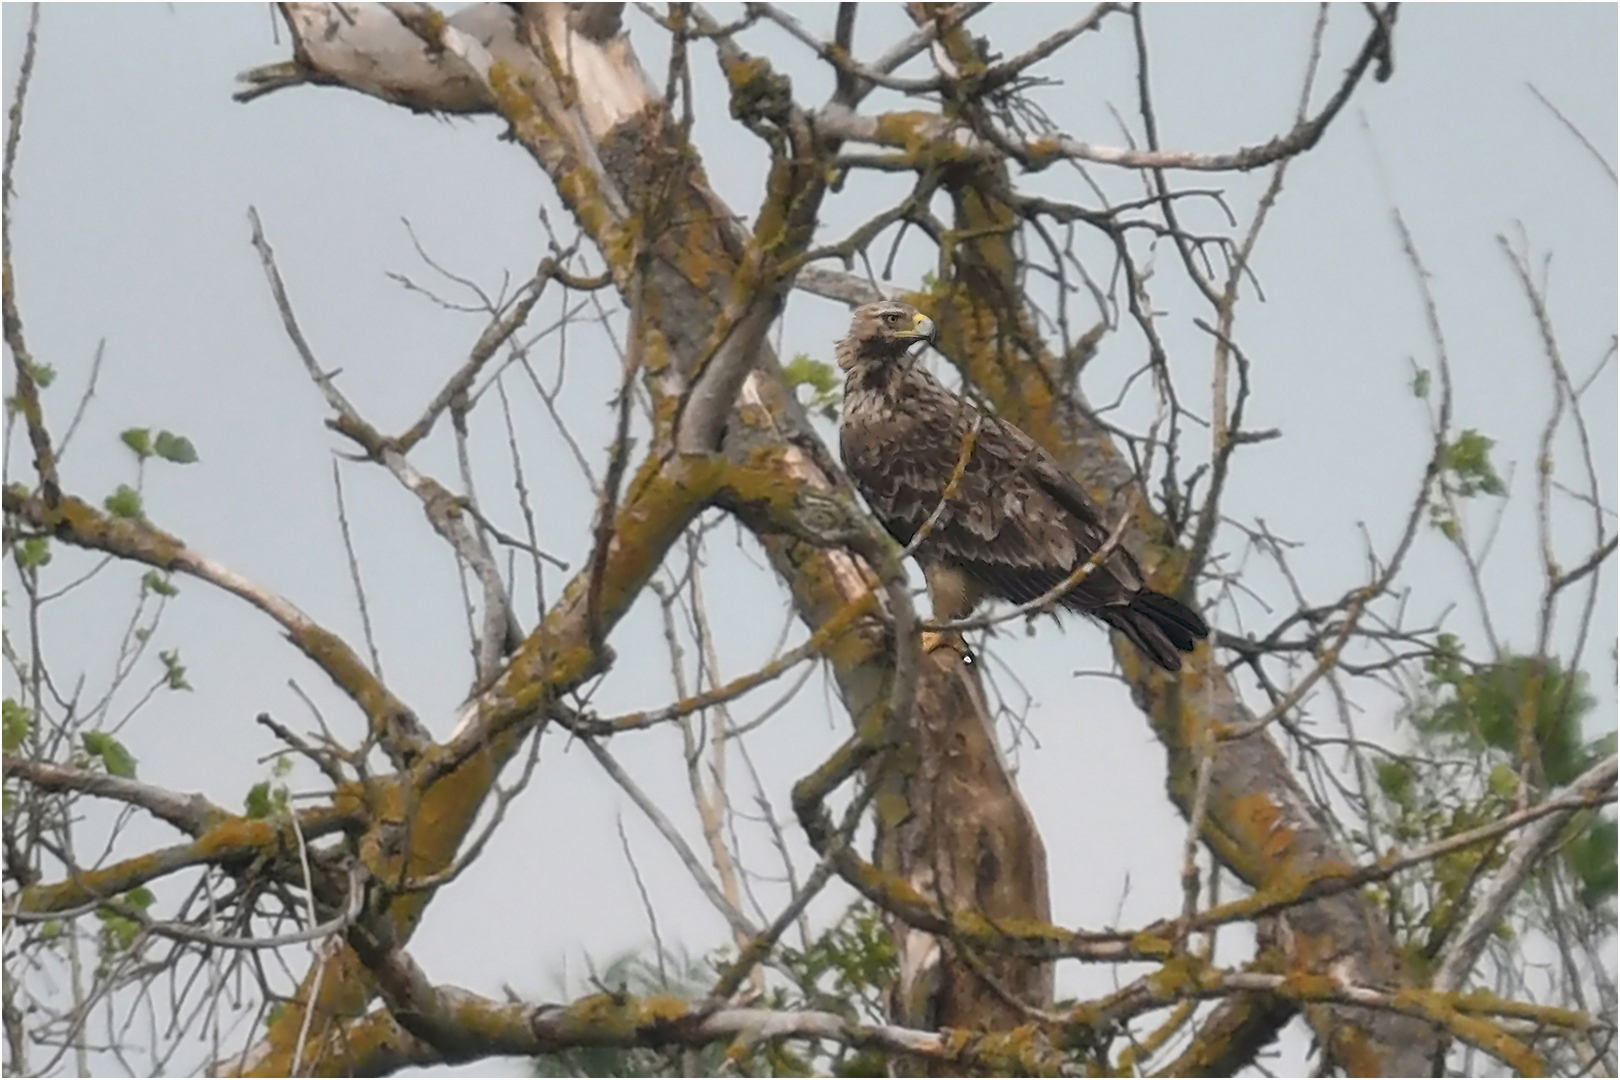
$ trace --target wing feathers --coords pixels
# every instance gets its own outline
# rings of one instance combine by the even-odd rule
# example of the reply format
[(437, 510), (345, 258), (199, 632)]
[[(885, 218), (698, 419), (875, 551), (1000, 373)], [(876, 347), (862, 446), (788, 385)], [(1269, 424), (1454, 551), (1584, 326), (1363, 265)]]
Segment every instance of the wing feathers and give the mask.
[[(953, 566), (977, 581), (986, 592), (1017, 604), (1035, 600), (1058, 585), (1105, 544), (1108, 532), (1083, 487), (1024, 433), (1011, 425), (986, 416), (954, 497), (918, 550), (919, 557)], [(851, 478), (881, 522), (900, 543), (908, 544), (938, 507), (978, 411), (971, 403), (945, 390), (924, 371), (904, 362), (851, 369), (840, 433), (842, 458)], [(1181, 653), (1209, 632), (1201, 617), (1176, 601), (1149, 591), (1131, 554), (1120, 548), (1061, 600), (1064, 606), (1099, 617), (1122, 632), (1160, 666), (1178, 671)]]

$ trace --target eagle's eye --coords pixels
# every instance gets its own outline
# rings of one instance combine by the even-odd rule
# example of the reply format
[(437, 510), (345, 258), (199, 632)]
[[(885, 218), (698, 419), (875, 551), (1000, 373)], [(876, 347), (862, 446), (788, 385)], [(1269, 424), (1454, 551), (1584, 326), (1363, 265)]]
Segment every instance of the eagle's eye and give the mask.
[(890, 311), (885, 313), (884, 317), (887, 322), (892, 323), (897, 323), (900, 319), (900, 313), (895, 311)]

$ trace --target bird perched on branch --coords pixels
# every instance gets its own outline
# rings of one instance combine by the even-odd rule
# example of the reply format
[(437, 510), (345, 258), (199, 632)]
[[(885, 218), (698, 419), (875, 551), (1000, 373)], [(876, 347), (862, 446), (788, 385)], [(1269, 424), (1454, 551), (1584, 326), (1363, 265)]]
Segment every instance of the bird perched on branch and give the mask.
[[(983, 414), (973, 403), (947, 390), (918, 363), (912, 348), (935, 339), (934, 322), (906, 303), (878, 302), (857, 309), (847, 336), (837, 344), (836, 357), (847, 378), (839, 438), (843, 465), (875, 515), (902, 546), (916, 542), (915, 554), (923, 566), (936, 622), (964, 618), (985, 594), (1020, 604), (1036, 601), (1064, 584), (1101, 551), (1106, 552), (1084, 577), (1052, 599), (1058, 605), (1094, 616), (1119, 631), (1158, 666), (1174, 672), (1209, 630), (1206, 621), (1179, 601), (1147, 589), (1139, 565), (1117, 541), (1112, 548), (1100, 512), (1075, 479), (1021, 429)], [(954, 476), (958, 480), (949, 500), (945, 496)]]

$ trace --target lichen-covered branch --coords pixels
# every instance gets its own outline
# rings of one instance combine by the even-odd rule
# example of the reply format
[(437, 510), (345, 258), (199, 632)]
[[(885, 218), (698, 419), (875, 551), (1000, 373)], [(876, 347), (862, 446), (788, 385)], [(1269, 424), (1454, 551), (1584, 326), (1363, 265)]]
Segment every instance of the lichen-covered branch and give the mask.
[[(446, 871), (454, 862), (500, 772), (555, 700), (607, 666), (609, 655), (593, 647), (586, 611), (587, 577), (581, 573), (570, 584), (540, 627), (527, 639), (492, 685), (468, 705), (453, 736), (425, 751), (409, 770), (371, 785), (372, 827), (359, 846), (373, 877), (380, 882), (422, 880)], [(603, 573), (599, 615), (604, 632), (617, 623), (689, 521), (730, 478), (723, 464), (675, 460), (664, 466), (651, 459), (635, 477), (618, 516)], [(264, 1039), (234, 1067), (253, 1075), (287, 1075), (308, 1010), (315, 1011), (315, 1044), (340, 1057), (316, 1063), (318, 1069), (347, 1069), (344, 1044), (329, 1041), (341, 1025), (362, 1015), (376, 987), (372, 973), (352, 950), (342, 950), (326, 966), (317, 984), (313, 970), (295, 1001), (269, 1027)], [(401, 946), (408, 942), (432, 897), (431, 890), (406, 890), (386, 904), (387, 933)], [(384, 839), (389, 833), (410, 836), (409, 850), (391, 849)]]
[[(1206, 172), (1249, 171), (1298, 155), (1314, 147), (1349, 99), (1369, 68), (1377, 62), (1379, 79), (1385, 78), (1395, 4), (1373, 11), (1373, 26), (1338, 88), (1315, 116), (1301, 118), (1292, 128), (1266, 142), (1225, 152), (1152, 150), (1100, 145), (1061, 134), (1028, 138), (1011, 137), (987, 123), (961, 125), (932, 112), (891, 113), (874, 116), (858, 114), (837, 101), (817, 113), (818, 125), (842, 139), (897, 148), (898, 154), (884, 166), (922, 167), (931, 162), (972, 161), (993, 165), (1011, 159), (1028, 171), (1037, 171), (1063, 160), (1085, 161), (1133, 169), (1181, 169)], [(1022, 58), (987, 66), (965, 52), (954, 81), (968, 95), (982, 94), (1007, 80)], [(1070, 37), (1092, 28), (1116, 5), (1103, 4), (1070, 29)], [(903, 89), (923, 89), (943, 80), (922, 80)]]
[(0, 319), (6, 344), (13, 354), (16, 382), (15, 403), (23, 417), (34, 453), (34, 466), (40, 482), (40, 490), (47, 504), (54, 506), (61, 494), (57, 472), (56, 457), (44, 419), (35, 376), (35, 363), (24, 338), (11, 250), (14, 167), (21, 134), (25, 102), (36, 55), (39, 9), (36, 5), (32, 12), (13, 102), (9, 110), (3, 169), (0, 179), (0, 202), (3, 206), (3, 234), (0, 238), (0, 258), (3, 280), (0, 284)]
[(398, 960), (396, 1010), (375, 1011), (330, 1037), (343, 1040), (356, 1075), (387, 1075), (407, 1067), (462, 1063), (495, 1056), (535, 1056), (577, 1047), (694, 1047), (725, 1041), (740, 1064), (769, 1043), (784, 1040), (823, 1040), (976, 1070), (981, 1075), (1066, 1075), (1064, 1061), (1030, 1028), (987, 1035), (958, 1031), (925, 1031), (901, 1026), (861, 1024), (837, 1013), (746, 1008), (707, 1009), (679, 998), (600, 994), (563, 1005), (491, 1001), (455, 987), (432, 986), (408, 957)]
[(1303, 1006), (1331, 1003), (1363, 1010), (1417, 1018), (1439, 1026), (1509, 1064), (1523, 1075), (1542, 1075), (1545, 1067), (1539, 1056), (1504, 1027), (1500, 1019), (1527, 1019), (1544, 1026), (1584, 1032), (1592, 1022), (1584, 1014), (1502, 1000), (1490, 994), (1449, 994), (1434, 990), (1405, 988), (1392, 991), (1345, 983), (1332, 976), (1297, 973), (1282, 975), (1257, 972), (1224, 972), (1183, 956), (1102, 1001), (1081, 1003), (1071, 1010), (1071, 1023), (1093, 1028), (1119, 1022), (1144, 1012), (1183, 1000), (1226, 996), (1235, 993), (1263, 992)]
[(30, 914), (62, 912), (102, 901), (191, 866), (240, 864), (259, 856), (281, 856), (296, 849), (298, 834), (306, 840), (357, 827), (365, 818), (356, 792), (350, 790), (328, 806), (299, 812), (296, 830), (292, 820), (232, 818), (214, 824), (192, 842), (147, 853), (92, 870), (80, 870), (61, 882), (32, 884), (19, 890), (8, 906), (15, 913)]

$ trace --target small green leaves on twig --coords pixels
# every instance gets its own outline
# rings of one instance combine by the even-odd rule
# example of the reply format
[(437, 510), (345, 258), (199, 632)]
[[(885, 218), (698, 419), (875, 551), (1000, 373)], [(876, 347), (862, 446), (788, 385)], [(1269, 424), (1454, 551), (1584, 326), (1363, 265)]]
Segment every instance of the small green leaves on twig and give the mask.
[(106, 731), (92, 731), (82, 734), (82, 744), (85, 751), (91, 757), (98, 760), (110, 775), (131, 779), (136, 777), (137, 760), (116, 737)]
[(122, 432), (120, 437), (124, 444), (142, 460), (155, 456), (175, 464), (189, 464), (197, 462), (199, 458), (194, 446), (188, 438), (165, 430), (160, 430), (154, 438), (149, 428), (131, 428)]
[[(292, 771), (293, 763), (289, 755), (284, 752), (274, 756), (271, 766), (271, 778), (254, 784), (244, 799), (245, 816), (251, 819), (262, 819), (288, 812), (290, 792), (283, 779)], [(259, 721), (264, 724), (270, 718), (262, 714)]]
[(127, 485), (119, 485), (115, 492), (104, 499), (104, 508), (115, 517), (128, 520), (138, 520), (144, 518), (144, 508), (141, 493)]
[(174, 585), (169, 574), (156, 570), (149, 570), (141, 577), (141, 588), (143, 594), (149, 593), (165, 598), (170, 598), (179, 594), (179, 587)]
[(1442, 463), (1447, 484), (1456, 494), (1468, 498), (1481, 493), (1497, 496), (1506, 495), (1506, 488), (1490, 461), (1489, 452), (1495, 444), (1494, 440), (1470, 428), (1462, 432), (1445, 450)]
[[(101, 962), (106, 965), (131, 948), (139, 936), (143, 928), (140, 920), (113, 907), (103, 907), (96, 910), (95, 915), (101, 922), (100, 944)], [(143, 885), (127, 892), (120, 898), (122, 905), (143, 914), (155, 903), (155, 895)]]
[(244, 800), (245, 816), (251, 819), (263, 819), (287, 810), (289, 794), (288, 788), (283, 784), (272, 785), (269, 780), (257, 782), (250, 790)]
[[(37, 389), (43, 390), (50, 386), (56, 376), (56, 371), (51, 365), (33, 361), (26, 361), (27, 369)], [(6, 403), (8, 412), (15, 413), (20, 407), (20, 401), (14, 396), (8, 398)]]
[[(1429, 514), (1432, 524), (1454, 543), (1461, 541), (1462, 531), (1455, 500), (1472, 498), (1480, 495), (1505, 496), (1508, 489), (1490, 460), (1490, 453), (1495, 441), (1473, 429), (1466, 429), (1440, 451), (1440, 494), (1430, 503)], [(1425, 373), (1420, 371), (1414, 380), (1414, 391), (1427, 390)]]
[(120, 434), (121, 441), (139, 458), (143, 460), (152, 454), (150, 429), (131, 428), (124, 431)]
[(811, 393), (805, 404), (830, 421), (836, 421), (842, 395), (840, 387), (841, 379), (837, 371), (831, 364), (813, 359), (806, 354), (800, 353), (783, 367), (783, 374), (790, 388), (796, 389), (801, 385), (810, 387)]
[(31, 732), (33, 725), (32, 711), (11, 698), (6, 698), (0, 708), (0, 734), (3, 734), (3, 749), (9, 753), (18, 749)]
[(21, 540), (15, 547), (15, 556), (20, 567), (25, 570), (47, 565), (51, 558), (48, 538), (43, 536), (34, 536)]
[(164, 664), (166, 671), (165, 681), (171, 690), (189, 690), (193, 689), (186, 678), (186, 667), (180, 663), (178, 648), (159, 652), (159, 659)]

